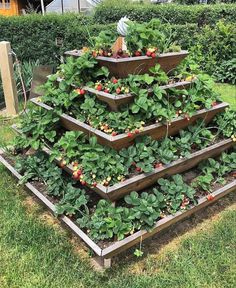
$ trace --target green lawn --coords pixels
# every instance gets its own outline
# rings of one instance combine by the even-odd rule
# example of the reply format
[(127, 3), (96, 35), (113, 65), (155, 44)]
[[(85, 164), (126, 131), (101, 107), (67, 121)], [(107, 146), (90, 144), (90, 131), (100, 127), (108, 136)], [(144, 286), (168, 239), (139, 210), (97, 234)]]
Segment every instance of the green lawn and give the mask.
[(221, 96), (223, 99), (225, 101), (229, 103), (230, 103), (231, 107), (235, 109), (236, 111), (236, 86), (232, 85), (224, 84), (218, 84), (220, 83), (216, 84), (215, 89)]
[[(236, 197), (235, 193), (228, 196), (221, 200), (216, 204), (171, 229), (171, 233), (162, 235), (143, 244), (144, 257), (138, 260), (130, 253), (126, 253), (116, 259), (114, 267), (110, 270), (102, 273), (92, 270), (89, 255), (83, 248), (83, 244), (61, 229), (57, 222), (21, 188), (16, 183), (1, 165), (0, 167), (0, 288), (57, 288), (108, 287), (112, 288), (169, 287), (230, 288), (236, 287), (236, 265), (235, 260), (236, 252), (236, 233), (235, 229), (236, 217)], [(0, 119), (0, 145), (6, 143), (11, 139), (12, 135), (9, 125)], [(222, 91), (225, 101), (228, 96), (234, 104), (234, 87), (227, 85), (217, 85), (217, 90)]]

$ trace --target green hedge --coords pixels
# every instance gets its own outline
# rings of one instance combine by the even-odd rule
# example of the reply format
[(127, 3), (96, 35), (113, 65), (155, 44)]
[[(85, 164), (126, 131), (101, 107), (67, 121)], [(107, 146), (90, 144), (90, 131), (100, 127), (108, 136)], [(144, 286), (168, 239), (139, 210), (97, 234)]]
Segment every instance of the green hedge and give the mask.
[(172, 24), (198, 23), (198, 25), (213, 24), (222, 19), (231, 22), (236, 22), (236, 4), (227, 4), (205, 5), (193, 5), (195, 6), (184, 5), (168, 4), (164, 5), (142, 4), (119, 5), (119, 4), (112, 5), (106, 4), (107, 5), (100, 4), (96, 9), (94, 17), (94, 21), (101, 24), (112, 23), (116, 22), (122, 17), (126, 15), (128, 16), (130, 20), (135, 20), (141, 22), (147, 22), (154, 18), (158, 18), (163, 21), (167, 21)]
[[(66, 14), (64, 15), (48, 15), (43, 17), (39, 15), (33, 15), (17, 17), (0, 17), (0, 41), (10, 41), (13, 49), (22, 61), (35, 61), (39, 59), (40, 63), (45, 64), (55, 63), (59, 57), (65, 50), (80, 48), (89, 44), (91, 35), (92, 36), (98, 35), (99, 32), (106, 29), (116, 30), (116, 24), (103, 25), (99, 24), (97, 25), (93, 24), (91, 17), (83, 16), (79, 16), (75, 14)], [(194, 36), (198, 30), (197, 24), (188, 24), (186, 25), (172, 25), (173, 34), (172, 37), (173, 41), (178, 40), (184, 49), (186, 49), (194, 44)], [(58, 36), (63, 38), (63, 47), (57, 47), (55, 40)]]
[[(98, 34), (102, 30), (109, 27), (113, 29), (114, 25), (93, 25), (93, 21), (91, 17), (78, 15), (79, 14), (66, 14), (64, 15), (47, 15), (43, 17), (40, 15), (34, 15), (11, 17), (0, 17), (0, 41), (10, 41), (13, 49), (21, 60), (26, 61), (32, 60), (35, 61), (39, 59), (41, 63), (54, 63), (59, 55), (68, 49), (73, 49), (82, 47), (89, 44), (89, 35), (93, 36)], [(55, 39), (58, 37), (62, 37), (64, 41), (63, 43), (63, 47), (57, 47)]]

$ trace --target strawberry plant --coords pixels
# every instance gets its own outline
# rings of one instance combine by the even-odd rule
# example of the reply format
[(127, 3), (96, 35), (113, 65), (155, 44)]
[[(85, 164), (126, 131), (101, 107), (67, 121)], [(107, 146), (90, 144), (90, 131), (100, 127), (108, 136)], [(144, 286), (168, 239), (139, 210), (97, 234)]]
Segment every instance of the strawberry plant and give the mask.
[(67, 180), (65, 180), (62, 174), (62, 170), (54, 164), (50, 163), (44, 153), (38, 151), (37, 155), (29, 156), (27, 158), (17, 159), (16, 164), (16, 169), (24, 175), (20, 182), (21, 184), (26, 183), (29, 181), (43, 181), (47, 186), (47, 194), (55, 196), (59, 196), (63, 195), (65, 189), (67, 184)]
[[(233, 110), (229, 108), (226, 111), (216, 116), (215, 121), (216, 125), (220, 128), (219, 129), (224, 136), (228, 137), (234, 136), (232, 137), (233, 139), (235, 134), (236, 137), (236, 112)], [(236, 139), (235, 140), (236, 142)]]
[(59, 116), (53, 111), (47, 111), (43, 109), (37, 109), (35, 110), (31, 109), (26, 113), (24, 114), (20, 121), (20, 125), (23, 135), (15, 137), (14, 146), (21, 148), (26, 148), (30, 146), (36, 150), (46, 145), (52, 144), (58, 138), (57, 131), (59, 127)]
[(123, 239), (126, 235), (130, 234), (134, 229), (129, 217), (130, 212), (128, 208), (122, 207), (116, 207), (112, 206), (112, 204), (105, 200), (100, 200), (97, 205), (96, 209), (91, 217), (87, 216), (77, 220), (78, 224), (83, 228), (87, 228), (88, 233), (94, 240), (98, 240), (111, 239), (117, 235), (118, 240)]
[(149, 194), (146, 192), (139, 194), (136, 192), (131, 192), (131, 194), (125, 197), (125, 202), (131, 207), (130, 209), (131, 219), (138, 222), (138, 226), (136, 225), (136, 229), (153, 227), (155, 222), (160, 216), (161, 211), (160, 208), (159, 202), (157, 196), (153, 194)]
[(198, 168), (201, 172), (201, 175), (197, 177), (193, 183), (192, 184), (193, 187), (196, 187), (202, 189), (202, 190), (210, 192), (213, 180), (214, 180), (214, 183), (219, 183), (223, 184), (225, 182), (224, 177), (224, 176), (233, 171), (236, 170), (236, 153), (234, 152), (233, 152), (229, 154), (226, 153), (222, 153), (219, 159), (214, 159), (210, 158), (200, 164)]
[(164, 44), (166, 40), (165, 35), (161, 30), (161, 25), (160, 21), (156, 19), (152, 19), (149, 23), (140, 23), (128, 21), (128, 26), (126, 38), (126, 42), (128, 50), (135, 56), (147, 55), (147, 56), (155, 58), (157, 56), (156, 52), (161, 53), (164, 48)]
[(89, 214), (88, 206), (87, 206), (89, 198), (88, 197), (85, 190), (73, 187), (71, 183), (68, 183), (66, 187), (65, 192), (62, 199), (60, 200), (56, 206), (56, 213), (59, 215), (63, 214), (71, 216), (75, 214), (78, 219), (78, 217), (82, 217), (86, 214)]

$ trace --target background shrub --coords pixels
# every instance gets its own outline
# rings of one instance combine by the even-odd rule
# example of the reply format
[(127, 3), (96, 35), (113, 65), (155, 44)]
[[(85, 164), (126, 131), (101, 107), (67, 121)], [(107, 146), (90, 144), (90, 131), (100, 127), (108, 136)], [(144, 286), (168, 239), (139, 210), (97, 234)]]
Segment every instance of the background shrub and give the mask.
[(228, 82), (235, 83), (236, 75), (236, 66), (235, 62), (236, 56), (236, 28), (235, 24), (227, 24), (221, 21), (216, 24), (214, 28), (207, 26), (204, 27), (201, 32), (196, 35), (195, 41), (195, 45), (189, 49), (194, 60), (200, 65), (201, 69), (207, 72), (208, 74), (213, 75), (219, 80)]
[[(102, 30), (106, 28), (111, 28), (115, 25), (106, 26), (102, 25), (93, 25), (93, 19), (90, 17), (76, 14), (54, 15), (49, 14), (43, 17), (40, 15), (30, 15), (19, 17), (0, 17), (0, 41), (10, 41), (13, 48), (21, 60), (28, 61), (32, 60), (34, 61), (38, 60), (42, 63), (51, 64), (58, 60), (59, 55), (69, 49), (79, 48), (85, 45), (88, 45), (89, 39), (89, 35), (97, 35)], [(63, 38), (63, 47), (57, 47), (55, 39), (59, 37)]]
[(196, 5), (194, 6), (170, 4), (163, 5), (143, 4), (136, 4), (120, 5), (118, 0), (116, 5), (105, 4), (107, 5), (102, 4), (97, 7), (94, 16), (94, 21), (101, 24), (112, 23), (116, 22), (122, 17), (126, 15), (128, 16), (130, 20), (135, 20), (141, 22), (147, 22), (154, 18), (158, 18), (163, 21), (166, 21), (172, 24), (196, 23), (201, 26), (207, 24), (214, 24), (219, 20), (223, 19), (229, 22), (236, 22), (236, 6), (233, 4), (203, 5)]

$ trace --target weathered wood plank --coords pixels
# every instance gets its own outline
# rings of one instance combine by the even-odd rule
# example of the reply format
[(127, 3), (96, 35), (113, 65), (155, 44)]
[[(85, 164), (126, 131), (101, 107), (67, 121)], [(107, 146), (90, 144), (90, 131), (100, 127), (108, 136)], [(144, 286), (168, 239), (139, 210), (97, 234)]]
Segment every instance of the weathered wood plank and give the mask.
[(1, 42), (0, 43), (0, 71), (1, 75), (4, 94), (5, 100), (6, 110), (6, 114), (9, 115), (17, 115), (19, 109), (18, 104), (18, 100), (16, 84), (14, 76), (13, 63), (11, 47), (9, 42), (3, 41)]

